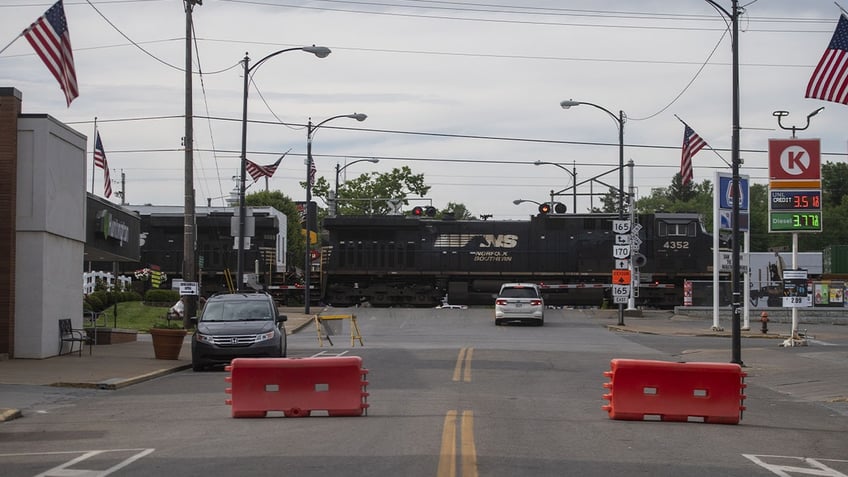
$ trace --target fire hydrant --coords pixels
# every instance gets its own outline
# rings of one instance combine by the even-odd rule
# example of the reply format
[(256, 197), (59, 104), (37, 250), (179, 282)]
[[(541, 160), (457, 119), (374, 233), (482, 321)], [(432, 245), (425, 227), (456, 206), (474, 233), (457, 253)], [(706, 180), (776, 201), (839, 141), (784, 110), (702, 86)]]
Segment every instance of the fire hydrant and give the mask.
[(761, 314), (761, 319), (760, 317), (761, 325), (761, 330), (763, 334), (769, 333), (768, 332), (768, 323), (769, 321), (768, 314), (765, 310)]

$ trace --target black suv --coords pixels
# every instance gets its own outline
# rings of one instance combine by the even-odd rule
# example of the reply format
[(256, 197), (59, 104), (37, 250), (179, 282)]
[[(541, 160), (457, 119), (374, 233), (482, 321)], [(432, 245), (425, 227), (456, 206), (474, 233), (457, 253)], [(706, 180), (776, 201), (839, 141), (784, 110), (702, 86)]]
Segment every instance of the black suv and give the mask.
[(288, 317), (279, 314), (273, 298), (268, 293), (240, 293), (214, 295), (208, 299), (197, 322), (197, 329), (192, 338), (192, 366), (194, 371), (200, 371), (207, 366), (223, 364), (229, 364), (232, 359), (239, 357), (285, 357), (287, 345), (284, 323)]

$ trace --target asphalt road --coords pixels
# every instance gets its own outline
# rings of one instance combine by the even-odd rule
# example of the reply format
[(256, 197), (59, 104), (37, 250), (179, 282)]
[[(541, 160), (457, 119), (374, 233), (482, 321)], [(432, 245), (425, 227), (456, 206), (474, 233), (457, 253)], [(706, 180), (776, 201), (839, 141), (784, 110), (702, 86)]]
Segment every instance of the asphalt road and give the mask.
[[(607, 476), (612, 475), (695, 476), (848, 475), (848, 411), (838, 402), (822, 402), (816, 393), (801, 393), (803, 382), (788, 390), (781, 372), (758, 360), (766, 353), (764, 340), (745, 340), (743, 357), (750, 368), (743, 421), (738, 425), (610, 420), (602, 409), (605, 377), (612, 358), (725, 362), (729, 339), (641, 335), (608, 331), (600, 321), (572, 311), (550, 310), (544, 327), (493, 326), (490, 310), (433, 310), (359, 309), (357, 315), (365, 346), (350, 346), (346, 322), (342, 334), (333, 337), (334, 346), (319, 347), (314, 328), (307, 328), (289, 338), (289, 357), (309, 357), (320, 353), (362, 356), (368, 372), (369, 414), (358, 417), (329, 417), (319, 412), (304, 418), (284, 417), (279, 411), (259, 419), (233, 419), (225, 402), (228, 372), (181, 372), (115, 391), (82, 393), (69, 391), (65, 399), (55, 396), (38, 412), (0, 425), (0, 473), (5, 476), (68, 475), (89, 471), (91, 475), (151, 476), (160, 475), (440, 476)], [(835, 340), (806, 350), (785, 350), (813, 363), (845, 356), (848, 341)], [(841, 378), (817, 376), (815, 365), (802, 373), (810, 382)]]

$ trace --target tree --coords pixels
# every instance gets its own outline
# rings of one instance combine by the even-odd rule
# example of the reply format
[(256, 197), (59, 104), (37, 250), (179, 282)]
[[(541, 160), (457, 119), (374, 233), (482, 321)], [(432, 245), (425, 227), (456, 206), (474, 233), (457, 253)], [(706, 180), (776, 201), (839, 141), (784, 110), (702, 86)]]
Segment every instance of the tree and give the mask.
[(300, 214), (294, 201), (279, 191), (261, 191), (245, 196), (245, 204), (248, 206), (269, 206), (274, 208), (285, 214), (287, 218), (287, 250), (286, 263), (291, 267), (303, 267), (305, 256), (305, 237), (303, 233), (303, 227)]
[(449, 202), (446, 207), (442, 210), (438, 212), (437, 217), (439, 218), (443, 218), (447, 215), (452, 215), (455, 219), (460, 220), (464, 220), (468, 219), (475, 220), (476, 218), (467, 209), (465, 205), (461, 203), (457, 203)]
[(827, 162), (822, 167), (822, 188), (823, 200), (827, 205), (840, 206), (844, 197), (848, 196), (848, 164)]
[[(431, 187), (424, 185), (424, 174), (413, 174), (411, 169), (407, 165), (400, 168), (395, 168), (389, 173), (370, 172), (348, 180), (339, 186), (337, 201), (337, 215), (373, 215), (386, 214), (391, 212), (387, 200), (401, 200), (405, 205), (409, 205), (409, 196), (424, 197), (429, 191)], [(313, 195), (321, 198), (329, 205), (330, 182), (321, 176), (312, 188)]]

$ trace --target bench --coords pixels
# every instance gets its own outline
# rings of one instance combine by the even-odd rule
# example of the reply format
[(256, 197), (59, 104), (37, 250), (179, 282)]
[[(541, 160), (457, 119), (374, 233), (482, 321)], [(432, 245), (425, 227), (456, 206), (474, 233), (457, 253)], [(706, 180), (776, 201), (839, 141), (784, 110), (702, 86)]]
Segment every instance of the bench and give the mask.
[(74, 351), (74, 347), (75, 343), (79, 343), (78, 355), (82, 357), (82, 349), (85, 344), (89, 344), (89, 352), (92, 353), (92, 346), (94, 342), (83, 329), (74, 329), (70, 318), (65, 319), (59, 319), (59, 337), (60, 341), (59, 346), (59, 354), (61, 357), (65, 343), (69, 343), (70, 349), (66, 354), (72, 354)]

